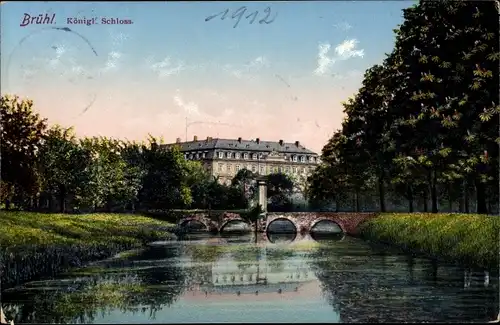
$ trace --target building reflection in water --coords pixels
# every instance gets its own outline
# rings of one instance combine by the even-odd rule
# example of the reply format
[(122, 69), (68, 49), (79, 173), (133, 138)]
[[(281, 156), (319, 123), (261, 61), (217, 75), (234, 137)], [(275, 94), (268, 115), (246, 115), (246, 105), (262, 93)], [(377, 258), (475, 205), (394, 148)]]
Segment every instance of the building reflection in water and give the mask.
[[(279, 243), (291, 243), (297, 235), (289, 234), (273, 234), (266, 240), (259, 240), (258, 244), (241, 247), (234, 252), (226, 253), (210, 264), (211, 272), (204, 272), (207, 276), (196, 283), (191, 282), (186, 298), (193, 299), (202, 298), (221, 299), (233, 299), (238, 296), (241, 300), (246, 297), (256, 300), (276, 299), (276, 295), (287, 296), (291, 295), (295, 296), (314, 291), (314, 295), (321, 294), (318, 283), (313, 271), (309, 270), (308, 262), (288, 249), (280, 249), (266, 246), (268, 242)], [(209, 273), (212, 278), (207, 278)]]

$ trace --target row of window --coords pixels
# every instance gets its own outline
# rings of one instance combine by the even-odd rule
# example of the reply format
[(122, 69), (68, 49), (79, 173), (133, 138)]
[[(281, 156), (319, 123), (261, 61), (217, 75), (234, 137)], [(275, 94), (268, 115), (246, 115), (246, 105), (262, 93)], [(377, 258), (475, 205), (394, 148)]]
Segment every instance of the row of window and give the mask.
[[(291, 155), (290, 160), (294, 162), (298, 162), (299, 160), (303, 163), (308, 162), (312, 163), (317, 162), (316, 157), (312, 156), (306, 157), (308, 156), (303, 156)], [(218, 159), (241, 159), (241, 154), (238, 152), (235, 153), (231, 152), (226, 152), (218, 151)], [(198, 152), (196, 153), (186, 153), (185, 156), (186, 159), (203, 159), (207, 157), (207, 152)], [(256, 153), (248, 154), (250, 153), (243, 153), (242, 158), (247, 160), (250, 156), (252, 160), (262, 159), (264, 154), (260, 153), (258, 154)], [(287, 156), (284, 157), (287, 159)]]
[[(235, 165), (234, 173), (236, 173), (242, 169), (246, 169), (250, 170), (254, 173), (264, 174), (268, 173), (286, 173), (284, 174), (294, 173), (292, 174), (302, 173), (302, 174), (307, 172), (307, 168), (303, 167), (277, 166), (272, 167), (268, 166), (266, 170), (266, 166), (261, 166), (259, 171), (256, 165), (245, 167), (246, 166), (241, 167), (240, 165)], [(231, 164), (227, 164), (219, 163), (218, 166), (218, 172), (226, 172), (230, 174), (233, 172)], [(311, 167), (309, 167), (309, 171), (312, 171), (314, 169)]]

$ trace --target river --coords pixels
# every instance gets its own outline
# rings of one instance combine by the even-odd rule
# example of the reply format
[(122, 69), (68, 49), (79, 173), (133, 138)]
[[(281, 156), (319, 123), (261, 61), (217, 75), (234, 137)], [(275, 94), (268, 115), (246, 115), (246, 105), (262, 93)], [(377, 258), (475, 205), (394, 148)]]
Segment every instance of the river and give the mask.
[(498, 274), (488, 274), (481, 270), (465, 270), (457, 266), (435, 263), (426, 259), (412, 257), (382, 246), (374, 246), (359, 239), (339, 236), (325, 240), (314, 240), (310, 236), (276, 235), (270, 239), (263, 237), (256, 241), (252, 236), (222, 237), (199, 233), (177, 241), (153, 243), (144, 250), (129, 252), (62, 275), (57, 278), (33, 282), (5, 291), (2, 296), (2, 303), (8, 317), (13, 317), (16, 323), (179, 323), (206, 322), (310, 322), (482, 322), (496, 318), (498, 311)]

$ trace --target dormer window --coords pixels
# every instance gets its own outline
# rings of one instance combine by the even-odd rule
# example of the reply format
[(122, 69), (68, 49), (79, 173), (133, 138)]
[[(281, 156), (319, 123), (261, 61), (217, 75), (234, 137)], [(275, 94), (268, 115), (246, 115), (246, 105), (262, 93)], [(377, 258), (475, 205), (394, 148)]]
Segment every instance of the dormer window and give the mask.
[(218, 152), (218, 158), (223, 159), (224, 153), (222, 152)]
[(240, 159), (240, 153), (236, 153), (235, 156), (236, 159)]
[(232, 158), (232, 153), (230, 152), (229, 151), (226, 155), (226, 156), (228, 159)]
[(293, 162), (297, 162), (297, 156), (292, 156)]
[(252, 154), (252, 159), (255, 159), (253, 160), (257, 159), (257, 154), (253, 153), (255, 154)]
[(203, 152), (202, 157), (202, 158), (206, 158), (206, 152)]
[(305, 159), (306, 157), (305, 156), (301, 156), (301, 157), (300, 161), (303, 162), (307, 161)]
[(243, 155), (243, 159), (248, 159), (248, 153), (244, 153)]
[(199, 159), (200, 157), (200, 153), (196, 153), (196, 159)]

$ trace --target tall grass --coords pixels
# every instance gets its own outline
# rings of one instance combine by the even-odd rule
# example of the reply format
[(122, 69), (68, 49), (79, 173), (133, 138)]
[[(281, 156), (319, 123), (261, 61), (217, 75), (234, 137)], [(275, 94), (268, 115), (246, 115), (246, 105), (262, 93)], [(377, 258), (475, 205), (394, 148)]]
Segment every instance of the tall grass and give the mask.
[(91, 214), (85, 215), (47, 214), (23, 212), (10, 212), (0, 211), (0, 265), (2, 289), (45, 276), (52, 276), (71, 267), (80, 267), (87, 262), (109, 257), (121, 251), (137, 247), (149, 241), (167, 239), (171, 236), (168, 231), (172, 225), (166, 222), (142, 216), (122, 214)]
[(396, 246), (408, 251), (428, 256), (437, 259), (456, 262), (471, 266), (496, 269), (498, 265), (500, 221), (499, 217), (493, 216), (466, 214), (440, 214), (418, 213), (405, 214), (401, 213), (382, 214), (375, 218), (369, 220), (360, 225), (360, 235), (366, 239), (385, 243)]

